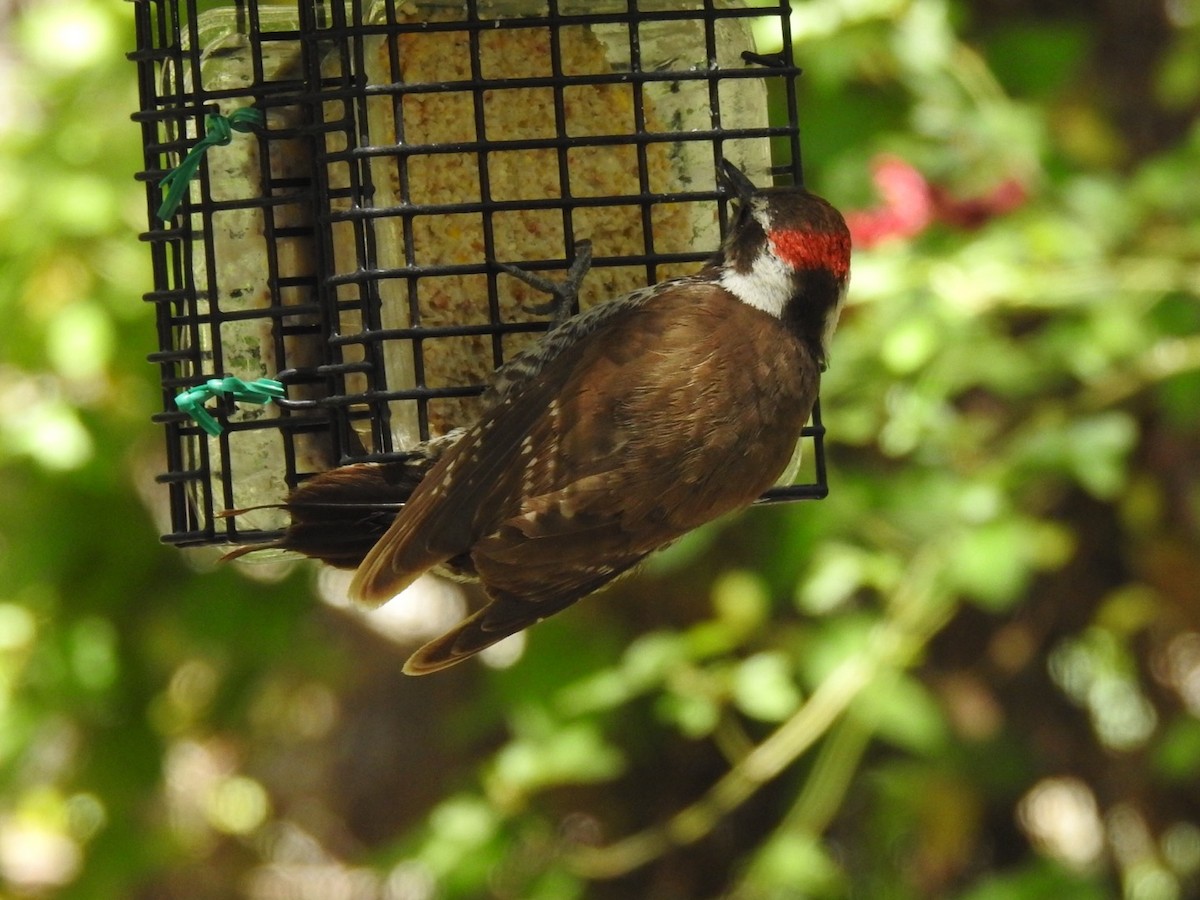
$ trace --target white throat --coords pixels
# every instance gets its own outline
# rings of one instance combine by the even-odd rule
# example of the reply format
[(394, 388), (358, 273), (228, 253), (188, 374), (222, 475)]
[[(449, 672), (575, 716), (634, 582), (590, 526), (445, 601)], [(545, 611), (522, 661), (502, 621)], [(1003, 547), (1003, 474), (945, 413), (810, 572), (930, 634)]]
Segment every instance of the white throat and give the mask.
[(738, 272), (730, 267), (721, 272), (720, 284), (743, 302), (780, 319), (785, 307), (791, 298), (794, 287), (791, 268), (769, 251), (765, 247), (756, 258), (748, 272)]

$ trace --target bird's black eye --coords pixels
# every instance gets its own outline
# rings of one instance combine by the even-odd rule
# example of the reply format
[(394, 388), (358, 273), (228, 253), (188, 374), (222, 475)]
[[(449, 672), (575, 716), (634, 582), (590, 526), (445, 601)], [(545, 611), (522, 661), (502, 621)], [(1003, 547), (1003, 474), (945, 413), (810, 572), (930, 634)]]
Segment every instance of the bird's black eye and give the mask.
[(718, 178), (723, 190), (740, 200), (745, 201), (754, 196), (757, 190), (754, 185), (744, 173), (728, 160), (723, 160)]

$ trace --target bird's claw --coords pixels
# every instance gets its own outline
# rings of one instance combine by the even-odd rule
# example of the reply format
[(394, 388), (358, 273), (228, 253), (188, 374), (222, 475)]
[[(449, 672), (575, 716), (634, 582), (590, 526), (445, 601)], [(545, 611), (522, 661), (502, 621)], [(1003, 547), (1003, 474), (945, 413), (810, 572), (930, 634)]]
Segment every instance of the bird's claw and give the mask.
[(591, 266), (592, 254), (591, 241), (583, 240), (576, 243), (576, 254), (567, 273), (566, 280), (555, 281), (512, 265), (500, 263), (500, 269), (538, 291), (550, 295), (551, 299), (545, 303), (523, 306), (524, 311), (537, 315), (553, 315), (552, 324), (556, 326), (568, 319), (578, 308), (580, 286)]

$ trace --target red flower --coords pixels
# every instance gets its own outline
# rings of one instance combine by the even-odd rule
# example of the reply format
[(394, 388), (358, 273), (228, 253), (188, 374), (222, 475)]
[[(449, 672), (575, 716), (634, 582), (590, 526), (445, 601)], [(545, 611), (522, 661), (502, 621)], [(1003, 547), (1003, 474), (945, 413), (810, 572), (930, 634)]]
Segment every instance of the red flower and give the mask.
[(855, 246), (870, 247), (889, 239), (913, 237), (923, 232), (936, 220), (953, 227), (967, 229), (977, 228), (990, 219), (1008, 212), (1022, 205), (1028, 197), (1026, 186), (1014, 177), (1007, 178), (985, 195), (963, 199), (955, 197), (944, 187), (932, 184), (910, 163), (895, 156), (880, 156), (872, 164), (872, 178), (882, 202), (871, 209), (849, 211), (845, 217)]

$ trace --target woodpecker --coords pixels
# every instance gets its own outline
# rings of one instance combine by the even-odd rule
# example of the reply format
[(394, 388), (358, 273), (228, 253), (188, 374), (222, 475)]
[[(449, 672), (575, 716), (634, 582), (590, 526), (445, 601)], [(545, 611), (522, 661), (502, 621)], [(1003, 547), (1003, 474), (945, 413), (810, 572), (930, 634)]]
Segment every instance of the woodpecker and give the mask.
[[(479, 579), (490, 601), (483, 608), (414, 653), (404, 668), (409, 675), (440, 671), (561, 610), (610, 582), (652, 553), (701, 525), (753, 502), (787, 468), (815, 401), (849, 278), (850, 236), (843, 218), (828, 202), (800, 187), (757, 188), (728, 162), (721, 173), (738, 206), (723, 247), (694, 275), (663, 282), (602, 303), (563, 321), (495, 374), (486, 410), (475, 424), (422, 445), (395, 462), (350, 464), (301, 483), (287, 501), (293, 524), (275, 545), (355, 570), (350, 596), (372, 605), (385, 602), (433, 568)], [(586, 271), (586, 258), (576, 261), (567, 283), (556, 290), (561, 306)]]

